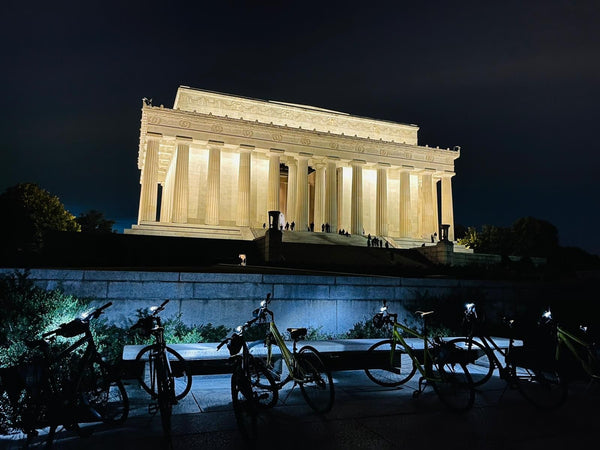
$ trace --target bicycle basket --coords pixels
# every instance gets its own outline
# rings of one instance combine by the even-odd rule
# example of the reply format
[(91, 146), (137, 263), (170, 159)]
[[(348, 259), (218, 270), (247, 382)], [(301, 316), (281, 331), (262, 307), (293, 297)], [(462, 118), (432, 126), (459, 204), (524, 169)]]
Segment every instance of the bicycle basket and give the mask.
[(377, 313), (373, 318), (373, 324), (375, 328), (380, 329), (383, 327), (385, 321), (384, 320), (383, 313)]
[(239, 353), (242, 347), (243, 343), (243, 338), (239, 335), (237, 334), (233, 334), (231, 338), (230, 342), (228, 342), (227, 346), (231, 356), (233, 356)]
[(86, 323), (81, 319), (77, 318), (67, 323), (61, 324), (58, 329), (56, 333), (61, 336), (66, 337), (74, 337), (81, 334), (85, 333), (87, 328)]

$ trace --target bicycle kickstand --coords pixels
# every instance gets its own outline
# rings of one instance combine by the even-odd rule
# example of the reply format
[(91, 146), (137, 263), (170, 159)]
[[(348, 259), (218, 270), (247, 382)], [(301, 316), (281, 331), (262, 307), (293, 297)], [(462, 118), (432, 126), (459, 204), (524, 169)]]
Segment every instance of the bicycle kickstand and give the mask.
[(427, 386), (427, 381), (424, 377), (420, 377), (419, 379), (418, 386), (418, 390), (415, 390), (413, 393), (413, 398), (418, 398)]

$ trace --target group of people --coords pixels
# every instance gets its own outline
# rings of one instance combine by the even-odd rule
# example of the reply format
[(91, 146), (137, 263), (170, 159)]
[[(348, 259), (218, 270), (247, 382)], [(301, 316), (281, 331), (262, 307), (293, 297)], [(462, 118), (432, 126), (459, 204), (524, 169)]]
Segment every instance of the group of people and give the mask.
[(369, 233), (367, 239), (367, 246), (370, 247), (376, 247), (383, 248), (385, 245), (385, 248), (389, 248), (389, 242), (385, 240), (382, 237), (381, 239), (375, 236), (372, 237)]

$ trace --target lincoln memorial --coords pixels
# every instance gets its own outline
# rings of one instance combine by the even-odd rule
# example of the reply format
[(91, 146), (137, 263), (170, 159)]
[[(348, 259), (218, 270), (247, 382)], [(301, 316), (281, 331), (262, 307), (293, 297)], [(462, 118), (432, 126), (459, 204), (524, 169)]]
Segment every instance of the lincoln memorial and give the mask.
[(448, 149), (418, 145), (418, 126), (362, 117), (316, 107), (229, 95), (180, 86), (172, 109), (145, 100), (142, 109), (138, 161), (141, 188), (138, 221), (127, 233), (251, 240), (257, 237), (269, 220), (268, 211), (282, 212), (282, 225), (294, 223), (296, 232), (308, 231), (312, 222), (315, 232), (321, 232), (326, 223), (334, 234), (343, 229), (354, 235), (381, 236), (396, 247), (419, 246), (439, 234), (440, 224), (450, 224), (448, 240), (454, 240), (452, 181), (455, 160), (460, 156), (460, 148)]

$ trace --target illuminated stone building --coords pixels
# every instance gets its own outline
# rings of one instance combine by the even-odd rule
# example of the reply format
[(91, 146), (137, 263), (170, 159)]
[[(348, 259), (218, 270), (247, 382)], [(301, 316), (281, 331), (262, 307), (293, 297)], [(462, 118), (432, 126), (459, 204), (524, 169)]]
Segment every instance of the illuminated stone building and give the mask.
[(138, 163), (141, 187), (138, 221), (127, 233), (189, 236), (240, 239), (254, 239), (268, 220), (268, 211), (279, 210), (288, 224), (294, 222), (296, 231), (306, 231), (312, 222), (317, 232), (327, 223), (333, 232), (343, 229), (353, 234), (368, 234), (385, 237), (397, 246), (429, 241), (432, 234), (439, 233), (439, 223), (450, 224), (449, 239), (453, 240), (454, 227), (451, 179), (454, 175), (454, 161), (460, 156), (460, 148), (442, 149), (419, 145), (417, 141), (418, 126), (366, 118), (310, 106), (259, 100), (212, 92), (181, 86), (178, 90), (173, 108), (152, 105), (145, 101), (142, 110)]

